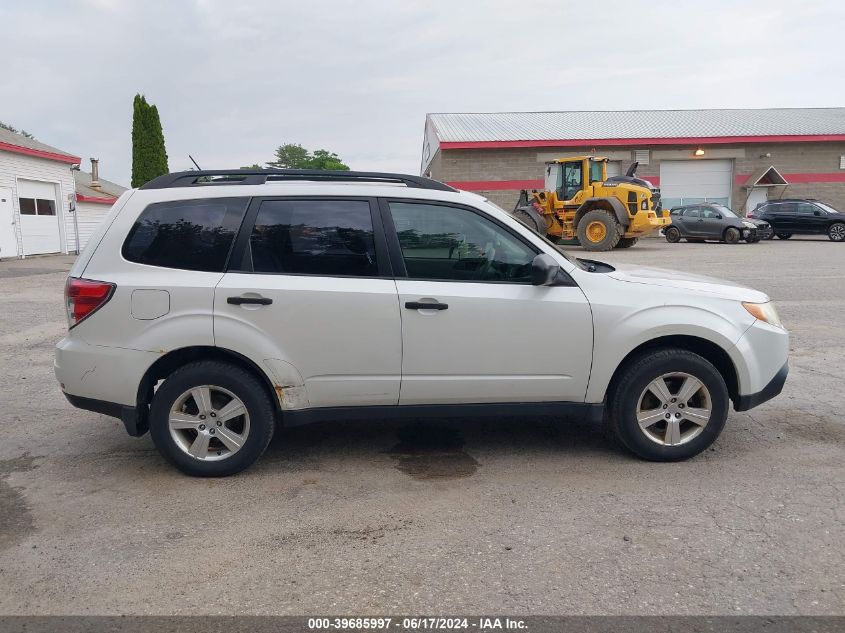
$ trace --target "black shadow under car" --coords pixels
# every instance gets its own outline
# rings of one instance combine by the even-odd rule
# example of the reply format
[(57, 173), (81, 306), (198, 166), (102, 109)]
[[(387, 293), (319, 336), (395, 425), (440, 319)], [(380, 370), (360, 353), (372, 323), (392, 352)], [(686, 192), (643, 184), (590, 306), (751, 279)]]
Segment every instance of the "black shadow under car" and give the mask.
[(741, 218), (725, 205), (714, 203), (698, 203), (672, 208), (670, 212), (671, 225), (663, 231), (668, 242), (676, 243), (683, 239), (689, 242), (701, 242), (711, 240), (734, 244), (742, 240), (752, 243), (771, 237), (772, 229), (768, 222), (754, 219)]

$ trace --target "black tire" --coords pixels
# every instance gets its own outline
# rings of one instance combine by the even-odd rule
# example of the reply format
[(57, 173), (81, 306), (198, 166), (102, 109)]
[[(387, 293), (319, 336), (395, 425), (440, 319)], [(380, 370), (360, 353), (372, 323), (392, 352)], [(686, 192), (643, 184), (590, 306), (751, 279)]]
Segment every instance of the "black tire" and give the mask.
[(773, 240), (775, 236), (775, 234), (773, 230), (772, 232), (768, 234), (765, 238), (768, 241)]
[(748, 243), (756, 243), (760, 241), (760, 238), (758, 237), (754, 237), (756, 238), (752, 238), (746, 239), (747, 244)]
[(723, 238), (724, 242), (728, 244), (737, 244), (740, 240), (741, 234), (739, 230), (734, 227), (729, 227), (724, 231)]
[(831, 241), (837, 242), (841, 242), (845, 241), (845, 223), (837, 222), (832, 224), (828, 229), (828, 236)]
[[(623, 446), (641, 458), (652, 461), (678, 461), (690, 458), (704, 451), (718, 438), (724, 427), (727, 418), (729, 405), (729, 393), (723, 377), (709, 361), (695, 353), (679, 348), (667, 348), (648, 352), (628, 362), (615, 378), (608, 396), (608, 424), (614, 435)], [(711, 408), (710, 418), (697, 435), (687, 441), (671, 446), (658, 443), (650, 438), (641, 428), (637, 420), (637, 411), (640, 398), (650, 383), (661, 376), (677, 372), (688, 374), (700, 380), (709, 392)]]
[[(580, 244), (585, 250), (597, 252), (611, 250), (617, 245), (621, 238), (618, 222), (614, 216), (609, 212), (599, 209), (593, 209), (582, 216), (578, 223), (576, 232)], [(592, 240), (588, 237), (588, 227), (597, 223), (601, 224), (604, 228), (604, 234), (603, 238), (596, 241)]]
[(524, 224), (534, 232), (545, 236), (545, 232), (542, 232), (535, 219), (529, 212), (521, 209), (515, 209), (512, 214), (513, 217)]
[[(199, 361), (184, 366), (172, 373), (157, 390), (153, 399), (150, 412), (150, 430), (153, 441), (160, 453), (174, 466), (188, 475), (203, 477), (221, 477), (235, 474), (247, 468), (263, 454), (272, 438), (275, 428), (275, 409), (266, 389), (254, 375), (237, 366), (217, 361)], [(204, 385), (213, 385), (228, 390), (243, 402), (249, 418), (249, 430), (241, 447), (227, 458), (217, 461), (205, 461), (192, 457), (179, 447), (169, 431), (169, 420), (171, 408), (179, 397), (190, 389)]]
[(676, 243), (680, 242), (681, 237), (679, 229), (676, 227), (671, 227), (671, 226), (664, 231), (667, 242), (672, 243)]
[(616, 248), (620, 249), (629, 248), (633, 246), (638, 242), (638, 238), (632, 237), (627, 238), (622, 236), (617, 244)]
[(777, 233), (777, 237), (782, 240), (787, 240), (791, 238), (793, 234), (789, 233)]

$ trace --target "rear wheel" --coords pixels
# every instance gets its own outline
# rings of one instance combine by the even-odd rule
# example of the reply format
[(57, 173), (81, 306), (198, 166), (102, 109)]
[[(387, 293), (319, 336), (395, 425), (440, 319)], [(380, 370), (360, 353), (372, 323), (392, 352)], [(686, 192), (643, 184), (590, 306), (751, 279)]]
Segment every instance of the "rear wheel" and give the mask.
[(793, 234), (789, 233), (777, 233), (777, 237), (782, 240), (787, 240), (791, 238)]
[(841, 242), (845, 241), (845, 223), (834, 223), (829, 227), (828, 231), (828, 235), (830, 240), (836, 242)]
[(709, 447), (721, 433), (728, 415), (729, 395), (724, 379), (712, 364), (701, 356), (683, 349), (670, 348), (646, 353), (625, 366), (608, 396), (608, 410), (610, 427), (623, 446), (644, 459), (655, 461), (678, 461), (694, 456)]
[(617, 221), (609, 212), (599, 209), (595, 209), (586, 213), (579, 221), (577, 227), (577, 237), (582, 247), (589, 251), (609, 251), (617, 245), (621, 238)]
[(735, 244), (739, 242), (740, 238), (740, 231), (734, 227), (730, 227), (725, 230), (723, 237), (724, 241), (729, 244)]
[(245, 469), (258, 459), (271, 440), (275, 426), (275, 410), (267, 392), (256, 377), (239, 367), (216, 361), (200, 361), (182, 367), (169, 376), (155, 393), (150, 412), (150, 430), (152, 438), (159, 452), (178, 469), (189, 475), (209, 477), (232, 475)]
[(623, 248), (629, 248), (633, 246), (638, 242), (638, 238), (634, 237), (622, 237), (617, 244), (616, 248), (622, 249)]
[(678, 228), (669, 226), (664, 232), (667, 242), (672, 243), (678, 243), (681, 238), (680, 232)]

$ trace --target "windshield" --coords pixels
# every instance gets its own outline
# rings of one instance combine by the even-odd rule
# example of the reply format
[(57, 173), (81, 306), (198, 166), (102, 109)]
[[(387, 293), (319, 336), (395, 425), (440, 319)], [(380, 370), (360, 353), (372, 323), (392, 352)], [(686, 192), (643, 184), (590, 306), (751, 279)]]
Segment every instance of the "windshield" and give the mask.
[(819, 202), (815, 202), (816, 205), (829, 213), (839, 214), (839, 211), (827, 204)]
[(713, 205), (713, 208), (717, 210), (725, 218), (739, 218), (732, 210), (727, 207), (723, 205)]

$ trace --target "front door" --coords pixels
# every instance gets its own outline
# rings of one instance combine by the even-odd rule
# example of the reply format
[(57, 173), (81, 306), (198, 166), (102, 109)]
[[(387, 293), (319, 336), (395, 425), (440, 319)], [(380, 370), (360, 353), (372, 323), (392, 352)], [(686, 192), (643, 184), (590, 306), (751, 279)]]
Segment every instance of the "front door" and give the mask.
[(699, 208), (700, 216), (699, 225), (702, 237), (709, 239), (721, 239), (724, 226), (721, 214), (719, 211), (711, 207), (704, 206)]
[(270, 366), (291, 368), (306, 387), (308, 403), (313, 407), (353, 405), (397, 405), (399, 394), (402, 343), (395, 281), (390, 277), (383, 231), (373, 215), (377, 205), (365, 199), (276, 198), (254, 200), (250, 207), (231, 264), (216, 289), (214, 301), (215, 345), (232, 349), (250, 349)]
[(582, 190), (584, 178), (583, 171), (583, 160), (563, 163), (560, 170), (560, 181), (557, 189), (558, 195), (558, 199), (562, 201), (570, 201)]
[(12, 201), (12, 191), (8, 188), (0, 188), (0, 258), (10, 258), (18, 255), (17, 248), (17, 242), (15, 232), (14, 217)]
[(702, 225), (703, 221), (701, 217), (699, 207), (688, 207), (684, 209), (682, 224), (687, 236), (699, 238), (704, 237)]
[(768, 197), (768, 188), (756, 187), (751, 190), (746, 201), (745, 208), (746, 214), (751, 211), (757, 208), (757, 206), (767, 201)]
[(533, 286), (530, 282), (531, 262), (539, 251), (508, 228), (467, 207), (438, 203), (397, 200), (384, 204), (384, 215), (391, 245), (401, 312), (403, 353), (400, 404), (430, 404), (538, 401), (583, 401), (591, 363), (593, 330), (590, 308), (582, 291), (576, 286)]

